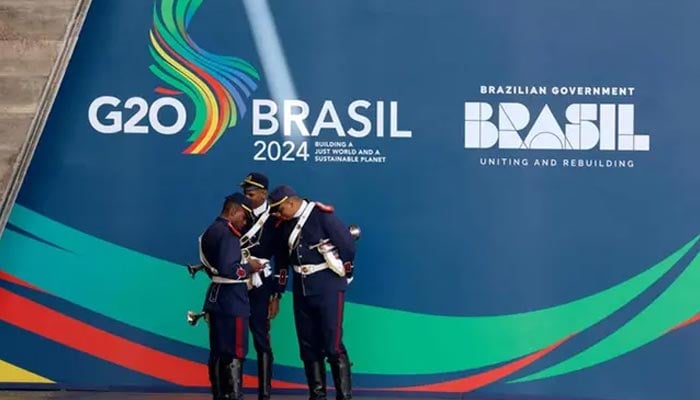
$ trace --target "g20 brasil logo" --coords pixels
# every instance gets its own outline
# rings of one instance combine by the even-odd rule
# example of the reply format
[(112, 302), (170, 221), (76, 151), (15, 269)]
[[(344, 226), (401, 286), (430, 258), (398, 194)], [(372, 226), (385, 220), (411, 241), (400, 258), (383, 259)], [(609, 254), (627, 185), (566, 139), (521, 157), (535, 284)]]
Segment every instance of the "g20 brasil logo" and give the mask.
[[(260, 76), (257, 70), (248, 62), (239, 58), (213, 54), (199, 47), (186, 32), (193, 16), (201, 4), (201, 0), (162, 0), (154, 5), (153, 25), (149, 33), (150, 42), (149, 50), (154, 62), (148, 69), (164, 83), (165, 87), (157, 87), (154, 91), (165, 96), (149, 104), (143, 97), (129, 97), (120, 108), (122, 100), (113, 96), (100, 96), (90, 103), (88, 112), (90, 125), (98, 132), (108, 134), (117, 132), (140, 134), (148, 133), (152, 129), (160, 134), (169, 135), (181, 132), (187, 122), (187, 112), (183, 103), (174, 96), (186, 95), (194, 106), (194, 117), (189, 127), (190, 133), (183, 154), (205, 154), (229, 128), (236, 126), (247, 110), (246, 103), (256, 89)], [(176, 113), (175, 123), (167, 125), (159, 119), (159, 111), (165, 107), (171, 107)], [(110, 111), (100, 120), (98, 113), (104, 108), (111, 107)], [(128, 116), (123, 110), (137, 110)]]

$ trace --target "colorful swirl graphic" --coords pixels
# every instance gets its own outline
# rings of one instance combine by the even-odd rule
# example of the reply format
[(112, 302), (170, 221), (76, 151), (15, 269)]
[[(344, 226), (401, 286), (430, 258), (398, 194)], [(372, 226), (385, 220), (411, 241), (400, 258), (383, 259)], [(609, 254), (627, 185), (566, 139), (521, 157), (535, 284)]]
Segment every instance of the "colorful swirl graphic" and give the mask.
[(149, 33), (150, 39), (149, 49), (154, 61), (148, 69), (168, 86), (177, 89), (157, 88), (158, 93), (175, 94), (183, 93), (191, 99), (195, 109), (195, 116), (189, 129), (192, 133), (187, 140), (190, 144), (182, 153), (187, 154), (203, 154), (210, 150), (227, 129), (235, 126), (246, 113), (246, 101), (256, 89), (260, 76), (257, 70), (248, 62), (239, 58), (212, 54), (201, 48), (189, 37), (187, 30), (194, 14), (204, 0), (162, 0), (154, 5), (153, 26)]

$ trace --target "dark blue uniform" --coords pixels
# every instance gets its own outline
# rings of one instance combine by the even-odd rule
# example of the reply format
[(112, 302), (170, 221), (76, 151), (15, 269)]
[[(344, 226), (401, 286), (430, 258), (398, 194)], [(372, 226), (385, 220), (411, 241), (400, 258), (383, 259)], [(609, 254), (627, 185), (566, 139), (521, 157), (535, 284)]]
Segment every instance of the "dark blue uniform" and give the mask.
[[(351, 399), (350, 365), (346, 349), (343, 343), (343, 323), (344, 297), (348, 279), (352, 276), (352, 265), (355, 255), (355, 242), (348, 229), (329, 207), (317, 204), (310, 213), (297, 238), (288, 249), (288, 256), (286, 262), (280, 262), (280, 267), (290, 267), (294, 272), (293, 288), (295, 321), (300, 350), (300, 355), (305, 367), (311, 399), (326, 399), (324, 358), (328, 358), (335, 383), (337, 399)], [(324, 257), (318, 250), (310, 247), (318, 244), (322, 239), (328, 239), (337, 249), (340, 258), (346, 266), (344, 278), (328, 268), (305, 274), (304, 267), (321, 268), (325, 263)], [(291, 188), (284, 186), (273, 191), (270, 197), (271, 204), (276, 204), (286, 197), (296, 196)], [(280, 236), (287, 243), (298, 221), (298, 217), (283, 223)]]
[[(274, 359), (270, 339), (270, 321), (268, 317), (268, 308), (272, 297), (276, 295), (277, 286), (273, 273), (267, 276), (262, 272), (257, 275), (262, 279), (262, 286), (251, 288), (249, 295), (251, 308), (250, 323), (250, 329), (253, 336), (254, 344), (257, 355), (258, 379), (258, 400), (264, 400), (271, 399), (272, 364)], [(250, 250), (251, 256), (270, 261), (275, 259), (277, 235), (276, 218), (270, 215), (266, 202), (261, 207), (263, 211), (257, 209), (251, 211), (251, 224), (242, 240), (242, 245)], [(267, 191), (269, 180), (263, 173), (251, 172), (240, 184), (246, 194), (250, 194), (254, 198), (263, 199), (266, 193), (255, 193), (261, 190)], [(267, 215), (268, 216), (260, 229), (254, 232), (250, 231)]]
[(202, 235), (202, 251), (212, 267), (219, 272), (214, 278), (218, 277), (237, 281), (237, 283), (221, 283), (211, 282), (206, 295), (203, 310), (207, 312), (210, 326), (211, 351), (215, 353), (242, 359), (247, 355), (247, 330), (250, 307), (246, 282), (250, 277), (251, 271), (249, 265), (241, 263), (241, 251), (239, 239), (240, 235), (225, 219), (218, 217)]
[[(252, 288), (249, 292), (251, 312), (250, 317), (250, 329), (253, 336), (254, 346), (257, 354), (259, 387), (258, 394), (259, 399), (269, 399), (271, 395), (271, 388), (272, 366), (274, 358), (271, 345), (270, 334), (270, 320), (268, 316), (268, 307), (271, 297), (276, 293), (277, 285), (275, 275), (271, 274), (266, 278), (262, 272), (258, 275), (262, 278), (262, 286)], [(243, 245), (246, 246), (251, 243), (256, 244), (250, 248), (251, 255), (255, 257), (270, 260), (274, 259), (276, 245), (276, 235), (277, 227), (275, 226), (276, 218), (269, 216), (261, 229)], [(254, 223), (263, 215), (253, 219)]]
[[(249, 292), (250, 303), (251, 307), (250, 325), (254, 340), (254, 345), (257, 353), (271, 353), (271, 347), (269, 334), (270, 328), (268, 316), (268, 306), (270, 298), (276, 291), (276, 279), (273, 273), (266, 278), (262, 272), (260, 274), (263, 284), (262, 286), (252, 288)], [(276, 218), (270, 216), (266, 221), (263, 226), (249, 241), (256, 244), (250, 248), (251, 255), (255, 257), (270, 260), (274, 259), (275, 249), (275, 234), (277, 229), (275, 226)], [(253, 220), (257, 221), (258, 217)]]
[[(239, 239), (241, 235), (226, 219), (218, 216), (201, 237), (201, 254), (211, 269), (212, 281), (207, 291), (203, 308), (206, 313), (209, 324), (210, 352), (208, 364), (209, 374), (214, 400), (223, 399), (242, 399), (242, 364), (247, 354), (248, 340), (248, 320), (250, 313), (250, 307), (246, 281), (251, 277), (251, 265), (242, 262), (241, 248)], [(239, 193), (231, 197), (241, 204), (247, 203), (245, 197)]]

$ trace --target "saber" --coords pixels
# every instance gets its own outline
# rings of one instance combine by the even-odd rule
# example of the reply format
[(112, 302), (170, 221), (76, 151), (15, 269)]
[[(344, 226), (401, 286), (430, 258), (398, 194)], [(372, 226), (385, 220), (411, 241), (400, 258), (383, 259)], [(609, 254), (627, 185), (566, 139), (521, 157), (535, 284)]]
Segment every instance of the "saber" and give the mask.
[(188, 311), (187, 314), (187, 323), (192, 326), (196, 326), (199, 320), (204, 316), (206, 320), (206, 313), (204, 312), (196, 313), (192, 311)]
[(206, 266), (202, 264), (195, 265), (191, 265), (187, 264), (187, 269), (192, 279), (195, 279), (196, 274), (200, 271), (206, 269)]
[(350, 225), (348, 229), (355, 241), (359, 240), (361, 235), (361, 230), (359, 226), (355, 225)]
[[(361, 236), (361, 229), (356, 225), (349, 225), (348, 229), (351, 235), (355, 241), (359, 240)], [(309, 249), (315, 249), (326, 244), (330, 242), (330, 239), (323, 239), (316, 244), (309, 247)], [(330, 250), (332, 249), (327, 249)]]
[[(196, 265), (192, 265), (188, 264), (187, 269), (192, 279), (195, 279), (196, 274), (201, 271), (204, 270), (204, 271), (208, 270), (208, 267), (202, 263)], [(250, 252), (250, 248), (255, 246), (258, 243), (241, 249), (241, 256), (243, 262), (247, 262), (248, 258), (250, 258), (251, 253)], [(215, 275), (219, 273), (215, 270), (211, 271)]]
[[(339, 255), (339, 251), (333, 243), (328, 239), (322, 239), (317, 244), (308, 247), (311, 249), (316, 249), (323, 257), (327, 265), (333, 272), (342, 277), (346, 275), (345, 266)], [(361, 233), (360, 228), (356, 225), (350, 225), (348, 229), (352, 237), (355, 241), (359, 240)]]

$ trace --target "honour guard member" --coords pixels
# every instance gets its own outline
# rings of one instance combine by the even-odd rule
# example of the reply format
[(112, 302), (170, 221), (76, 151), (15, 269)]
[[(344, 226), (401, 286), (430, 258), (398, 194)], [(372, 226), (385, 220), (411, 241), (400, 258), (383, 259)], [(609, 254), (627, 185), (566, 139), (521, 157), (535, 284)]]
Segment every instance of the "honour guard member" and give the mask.
[(289, 266), (294, 270), (293, 297), (295, 322), (301, 358), (304, 365), (311, 400), (326, 400), (326, 374), (324, 358), (328, 359), (334, 381), (337, 399), (351, 399), (351, 374), (348, 354), (343, 342), (343, 320), (344, 296), (349, 280), (352, 276), (355, 253), (354, 239), (348, 229), (334, 213), (332, 207), (300, 198), (291, 187), (284, 185), (272, 190), (269, 200), (272, 211), (285, 221), (280, 227), (281, 240), (287, 243), (287, 262), (278, 262), (280, 269)]
[(248, 338), (248, 322), (250, 311), (247, 285), (252, 275), (262, 269), (263, 265), (255, 259), (245, 260), (240, 244), (241, 230), (245, 227), (248, 218), (247, 213), (251, 211), (249, 200), (242, 193), (236, 193), (226, 197), (221, 213), (200, 237), (200, 259), (211, 275), (212, 282), (208, 288), (203, 309), (209, 322), (210, 354), (208, 364), (213, 400), (234, 399), (243, 399), (242, 382), (242, 365), (247, 354)]
[(251, 172), (240, 184), (252, 207), (252, 226), (243, 236), (241, 240), (242, 246), (248, 248), (252, 258), (257, 258), (264, 266), (264, 270), (253, 275), (253, 286), (249, 292), (251, 312), (250, 319), (250, 329), (253, 336), (254, 345), (257, 355), (258, 377), (258, 399), (263, 400), (270, 399), (271, 393), (272, 365), (274, 359), (270, 339), (270, 319), (275, 317), (279, 309), (279, 299), (270, 262), (274, 255), (277, 243), (276, 236), (275, 218), (270, 215), (267, 199), (268, 193), (268, 179), (263, 173)]

